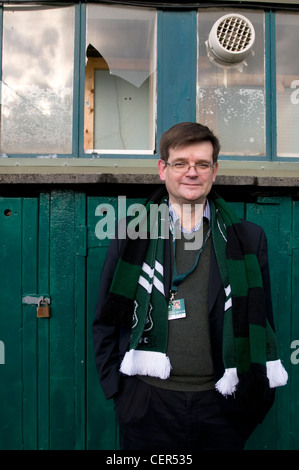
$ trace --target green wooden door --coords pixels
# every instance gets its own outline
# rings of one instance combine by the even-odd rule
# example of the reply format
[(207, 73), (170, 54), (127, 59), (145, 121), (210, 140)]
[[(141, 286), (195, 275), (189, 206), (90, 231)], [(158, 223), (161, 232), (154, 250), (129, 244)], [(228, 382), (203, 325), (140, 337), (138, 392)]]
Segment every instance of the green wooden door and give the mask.
[[(1, 408), (0, 449), (28, 449), (35, 448), (37, 443), (38, 411), (38, 403), (37, 388), (43, 384), (44, 376), (42, 370), (39, 378), (36, 372), (38, 365), (38, 348), (40, 358), (43, 354), (43, 338), (47, 333), (48, 321), (44, 321), (37, 333), (36, 304), (24, 303), (29, 296), (37, 296), (39, 286), (44, 289), (42, 294), (48, 295), (48, 279), (44, 277), (45, 271), (38, 274), (39, 262), (38, 252), (46, 254), (45, 263), (48, 258), (45, 247), (42, 242), (39, 247), (38, 226), (41, 233), (45, 235), (44, 217), (41, 212), (39, 221), (39, 202), (37, 198), (0, 198), (0, 231), (1, 235), (0, 264), (0, 299), (0, 336), (5, 346), (5, 363), (0, 368), (0, 398)], [(42, 213), (48, 212), (49, 202), (47, 197), (41, 197)], [(42, 413), (42, 405), (39, 411)], [(48, 240), (49, 236), (44, 238)]]
[[(71, 192), (53, 192), (49, 194), (41, 194), (37, 197), (27, 198), (0, 198), (0, 340), (5, 349), (5, 362), (0, 364), (0, 449), (73, 449), (85, 447), (85, 264), (84, 244), (81, 239), (85, 229), (85, 196)], [(51, 318), (38, 318), (35, 301), (40, 296), (51, 298)]]
[[(96, 225), (99, 220), (96, 210), (100, 204), (107, 203), (117, 209), (117, 198), (89, 197), (82, 193), (65, 190), (39, 194), (33, 197), (0, 198), (0, 449), (104, 449), (113, 450), (118, 448), (117, 426), (112, 401), (106, 401), (100, 386), (94, 360), (92, 337), (92, 325), (102, 269), (110, 240), (99, 240), (96, 235)], [(276, 403), (264, 422), (256, 430), (247, 444), (247, 449), (299, 449), (299, 404), (297, 397), (299, 363), (291, 360), (291, 343), (299, 339), (298, 305), (299, 253), (299, 203), (288, 198), (261, 198), (255, 203), (232, 203), (240, 215), (263, 226), (268, 236), (274, 312), (281, 356), (289, 375), (289, 384), (277, 391)], [(47, 319), (37, 318), (34, 300), (43, 294), (51, 299), (51, 317)], [(141, 202), (134, 199), (126, 202)]]

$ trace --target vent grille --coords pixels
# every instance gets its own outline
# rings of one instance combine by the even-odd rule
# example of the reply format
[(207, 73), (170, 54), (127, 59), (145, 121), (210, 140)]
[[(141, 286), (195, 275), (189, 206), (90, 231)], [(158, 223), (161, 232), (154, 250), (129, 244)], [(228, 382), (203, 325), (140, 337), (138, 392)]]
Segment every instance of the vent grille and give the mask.
[(219, 42), (226, 50), (235, 52), (239, 52), (245, 50), (251, 44), (252, 36), (252, 30), (250, 26), (247, 21), (240, 17), (233, 16), (226, 18), (222, 21), (220, 23), (217, 29), (217, 35)]
[(210, 32), (208, 42), (208, 52), (217, 60), (224, 63), (238, 63), (243, 61), (249, 54), (253, 46), (255, 39), (255, 31), (253, 25), (247, 18), (242, 15), (236, 14), (227, 14), (216, 21)]

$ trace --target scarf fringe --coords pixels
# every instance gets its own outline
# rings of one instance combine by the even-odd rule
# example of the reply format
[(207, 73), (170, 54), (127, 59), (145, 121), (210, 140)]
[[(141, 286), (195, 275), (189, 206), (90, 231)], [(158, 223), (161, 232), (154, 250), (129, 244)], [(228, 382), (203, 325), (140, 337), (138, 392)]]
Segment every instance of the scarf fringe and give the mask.
[(157, 377), (163, 379), (167, 379), (170, 374), (171, 366), (169, 358), (164, 353), (158, 352), (147, 351), (137, 350), (132, 349), (126, 353), (121, 364), (120, 368), (120, 372), (126, 375), (148, 375), (153, 377)]
[(267, 376), (269, 380), (269, 384), (270, 388), (274, 388), (279, 386), (283, 386), (287, 384), (288, 378), (288, 374), (281, 362), (281, 360), (277, 360), (273, 361), (268, 361), (266, 364), (267, 372)]
[[(269, 387), (274, 388), (286, 385), (288, 380), (288, 374), (281, 362), (281, 360), (275, 360), (273, 361), (267, 361), (266, 366), (267, 373), (267, 377), (269, 381)], [(227, 368), (222, 378), (217, 382), (215, 386), (217, 391), (221, 393), (224, 396), (232, 395), (236, 392), (239, 381), (236, 368)]]
[(224, 396), (233, 395), (236, 390), (237, 385), (239, 381), (238, 379), (237, 370), (236, 368), (230, 368), (226, 369), (224, 374), (222, 378), (217, 382), (215, 386), (217, 391), (219, 392)]

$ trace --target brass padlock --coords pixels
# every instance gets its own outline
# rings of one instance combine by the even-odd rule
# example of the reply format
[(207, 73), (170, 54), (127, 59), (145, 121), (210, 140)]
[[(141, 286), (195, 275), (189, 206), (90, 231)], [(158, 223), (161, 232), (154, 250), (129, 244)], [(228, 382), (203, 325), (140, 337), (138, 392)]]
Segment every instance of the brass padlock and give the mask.
[(40, 318), (49, 318), (50, 316), (50, 307), (47, 301), (43, 298), (39, 300), (37, 308), (37, 317)]

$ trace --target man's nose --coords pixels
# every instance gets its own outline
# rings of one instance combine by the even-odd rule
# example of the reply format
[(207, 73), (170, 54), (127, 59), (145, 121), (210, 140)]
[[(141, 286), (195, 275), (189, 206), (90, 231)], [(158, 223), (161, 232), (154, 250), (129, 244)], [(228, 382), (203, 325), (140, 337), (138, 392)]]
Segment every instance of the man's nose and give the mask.
[(186, 174), (189, 176), (196, 176), (198, 175), (196, 169), (194, 165), (190, 165)]

